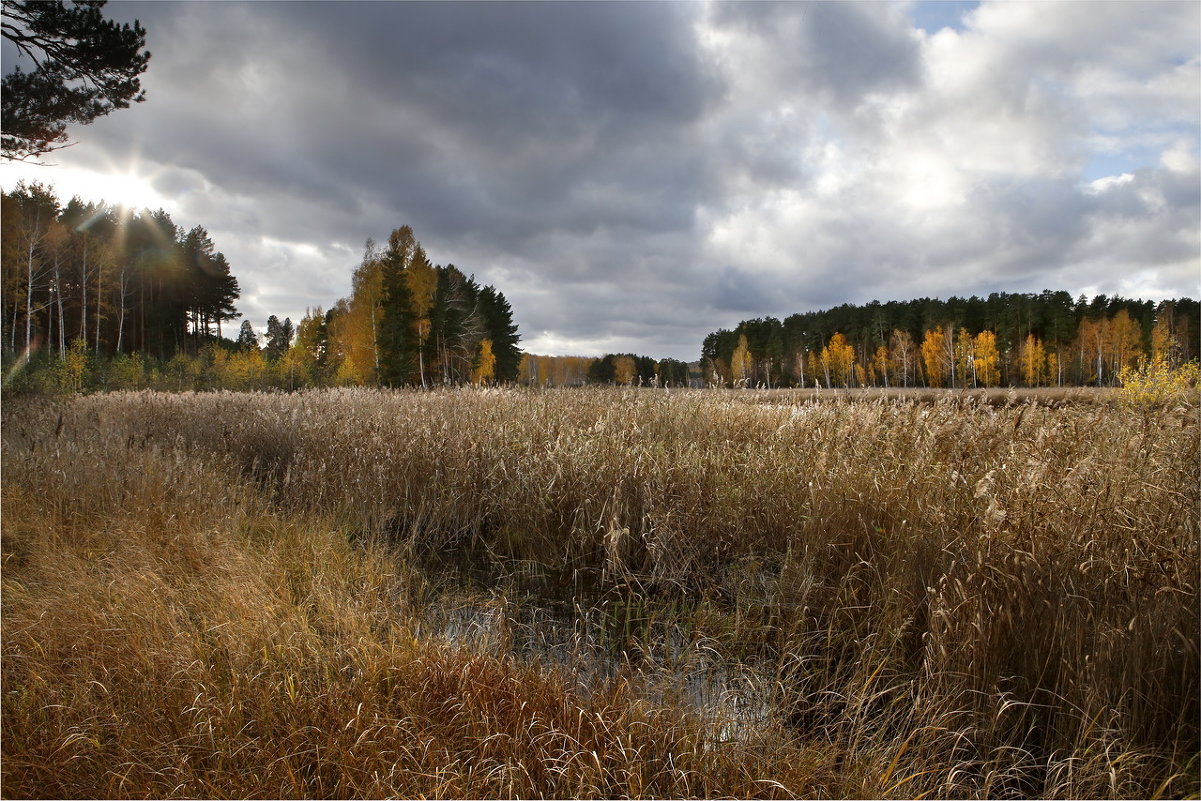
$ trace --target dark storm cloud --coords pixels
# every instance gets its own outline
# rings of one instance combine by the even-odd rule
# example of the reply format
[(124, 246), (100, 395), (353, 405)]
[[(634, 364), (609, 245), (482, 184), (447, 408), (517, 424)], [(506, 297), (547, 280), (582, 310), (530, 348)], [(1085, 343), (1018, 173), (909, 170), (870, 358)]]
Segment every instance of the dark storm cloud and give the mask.
[(348, 77), (357, 78), (380, 93), (380, 102), (416, 103), (452, 128), (503, 137), (501, 144), (523, 148), (526, 136), (569, 136), (599, 123), (614, 131), (655, 122), (677, 123), (698, 117), (712, 92), (686, 26), (692, 12), (684, 5), (642, 4), (622, 8), (596, 3), (546, 4), (418, 4), (406, 5), (362, 4), (303, 4), (287, 7), (289, 22), (310, 30), (340, 29), (340, 39), (351, 47), (336, 54)]
[(666, 4), (617, 7), (598, 4), (522, 5), (272, 3), (235, 7), (227, 21), (193, 5), (172, 22), (204, 42), (223, 35), (241, 43), (221, 52), (234, 57), (209, 63), (207, 48), (197, 48), (165, 82), (189, 75), (199, 95), (215, 98), (225, 90), (242, 101), (227, 104), (221, 117), (196, 126), (197, 109), (181, 101), (161, 157), (192, 153), (196, 162), (213, 165), (229, 187), (252, 189), (257, 182), (299, 194), (321, 193), (353, 215), (369, 200), (404, 213), (429, 236), (455, 236), (469, 230), (504, 247), (551, 228), (587, 232), (598, 226), (651, 229), (691, 225), (690, 199), (705, 182), (703, 162), (677, 146), (680, 131), (722, 93), (721, 85), (699, 59), (688, 34), (686, 7)]
[(772, 307), (771, 297), (775, 291), (771, 279), (757, 275), (736, 266), (726, 265), (715, 277), (712, 288), (711, 301), (713, 307), (721, 311), (734, 311), (752, 316)]

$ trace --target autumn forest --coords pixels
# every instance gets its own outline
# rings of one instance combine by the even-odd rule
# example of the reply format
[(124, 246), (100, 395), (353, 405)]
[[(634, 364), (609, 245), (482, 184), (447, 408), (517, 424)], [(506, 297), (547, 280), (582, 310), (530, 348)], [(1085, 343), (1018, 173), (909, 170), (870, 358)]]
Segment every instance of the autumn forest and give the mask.
[(408, 226), (393, 230), (385, 244), (368, 241), (361, 264), (353, 271), (351, 296), (338, 301), (327, 311), (312, 309), (297, 323), (271, 315), (262, 348), (251, 321), (244, 320), (234, 336), (230, 323), (243, 315), (234, 308), (240, 289), (228, 263), (202, 226), (183, 231), (165, 211), (140, 212), (71, 200), (64, 208), (47, 187), (22, 185), (3, 195), (3, 339), (7, 365), (18, 365), (6, 389), (127, 389), (148, 386), (167, 389), (211, 389), (296, 388), (327, 385), (422, 386), (514, 382), (522, 359), (509, 301), (494, 287), (481, 285), (452, 265), (434, 266)]
[(72, 199), (64, 205), (43, 185), (21, 186), (3, 195), (3, 283), (2, 334), (9, 389), (89, 389), (151, 387), (178, 389), (338, 386), (440, 386), (503, 383), (543, 386), (615, 385), (837, 388), (884, 387), (1110, 386), (1119, 383), (1119, 375), (1151, 357), (1175, 368), (1196, 359), (1201, 350), (1198, 303), (1189, 298), (1153, 302), (1103, 296), (1073, 298), (1067, 291), (882, 302), (744, 321), (706, 336), (695, 363), (632, 353), (588, 357), (523, 354), (511, 306), (502, 292), (453, 266), (434, 265), (409, 225), (396, 228), (384, 242), (367, 241), (361, 264), (353, 270), (351, 294), (326, 309), (313, 308), (299, 321), (269, 317), (263, 338), (248, 319), (234, 332), (239, 285), (230, 265), (201, 225), (184, 231), (165, 211), (133, 211)]

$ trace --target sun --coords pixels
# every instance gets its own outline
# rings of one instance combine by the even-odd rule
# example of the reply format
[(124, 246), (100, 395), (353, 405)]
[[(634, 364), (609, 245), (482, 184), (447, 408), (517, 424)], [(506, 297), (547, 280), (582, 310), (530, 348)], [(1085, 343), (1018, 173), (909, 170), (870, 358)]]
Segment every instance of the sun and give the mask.
[(133, 210), (149, 209), (173, 211), (175, 204), (172, 198), (155, 189), (154, 181), (162, 172), (162, 168), (145, 162), (133, 155), (124, 163), (108, 160), (105, 164), (94, 167), (70, 163), (47, 165), (24, 162), (9, 162), (0, 164), (0, 188), (10, 192), (20, 181), (27, 184), (40, 183), (51, 187), (64, 207), (72, 197), (78, 197), (86, 203), (104, 203), (111, 206), (123, 206)]
[(169, 205), (170, 201), (158, 192), (153, 185), (153, 175), (145, 175), (134, 164), (130, 169), (104, 174), (97, 174), (91, 178), (95, 191), (99, 193), (96, 197), (104, 200), (110, 204), (140, 209), (145, 208), (155, 209)]

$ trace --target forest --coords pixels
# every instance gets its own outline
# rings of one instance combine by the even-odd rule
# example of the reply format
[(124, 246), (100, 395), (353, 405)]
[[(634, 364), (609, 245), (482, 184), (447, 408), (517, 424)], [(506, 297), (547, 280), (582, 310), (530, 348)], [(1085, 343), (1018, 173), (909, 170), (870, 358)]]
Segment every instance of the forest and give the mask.
[(392, 231), (385, 246), (369, 240), (361, 264), (353, 273), (351, 297), (339, 300), (328, 312), (313, 309), (300, 321), (289, 355), (298, 386), (359, 385), (424, 386), (516, 381), (521, 360), (520, 339), (508, 300), (491, 285), (482, 286), (453, 265), (434, 266), (408, 225)]
[(1073, 299), (1069, 293), (1046, 291), (1039, 294), (994, 293), (985, 298), (921, 299), (857, 305), (846, 304), (830, 309), (791, 315), (782, 321), (771, 317), (743, 321), (733, 330), (721, 329), (706, 336), (698, 363), (624, 353), (600, 357), (525, 355), (517, 383), (534, 386), (581, 386), (585, 384), (786, 388), (913, 387), (947, 388), (1109, 386), (1120, 384), (1122, 370), (1132, 370), (1150, 357), (1172, 371), (1196, 359), (1201, 350), (1200, 304), (1188, 298), (1154, 302), (1103, 295)]
[(270, 315), (263, 338), (246, 319), (234, 338), (226, 337), (228, 323), (242, 316), (235, 306), (241, 290), (228, 262), (201, 225), (185, 231), (164, 211), (135, 211), (74, 198), (63, 207), (51, 188), (22, 184), (3, 195), (2, 335), (7, 389), (45, 391), (153, 388), (169, 390), (299, 388), (317, 386), (425, 386), (516, 381), (522, 356), (509, 302), (498, 289), (480, 284), (453, 266), (434, 266), (408, 225), (395, 229), (383, 245), (369, 240), (361, 264), (353, 271), (351, 296), (337, 301), (328, 311), (310, 310), (298, 324)]
[(309, 309), (298, 323), (271, 315), (263, 338), (246, 319), (235, 337), (226, 336), (229, 324), (242, 316), (235, 306), (241, 290), (228, 262), (202, 225), (185, 231), (164, 210), (141, 212), (73, 199), (63, 206), (50, 188), (22, 184), (3, 195), (2, 303), (0, 316), (7, 389), (44, 391), (126, 389), (293, 389), (328, 386), (443, 386), (506, 383), (534, 386), (629, 385), (633, 386), (820, 387), (1046, 387), (1118, 385), (1121, 374), (1152, 358), (1172, 369), (1196, 360), (1201, 351), (1200, 305), (1190, 297), (1154, 302), (1102, 295), (1076, 298), (1064, 291), (849, 304), (818, 311), (748, 320), (705, 336), (698, 364), (625, 352), (593, 357), (524, 354), (510, 304), (502, 292), (453, 266), (434, 265), (409, 225), (395, 228), (384, 243), (369, 240), (351, 281), (351, 293), (328, 308)]
[(743, 321), (733, 330), (721, 329), (706, 336), (701, 349), (701, 368), (709, 385), (783, 387), (888, 387), (1115, 386), (1123, 368), (1131, 368), (1149, 356), (1163, 359), (1172, 369), (1195, 359), (1201, 351), (1198, 302), (1188, 298), (1154, 302), (1102, 295), (1073, 299), (1069, 292), (1048, 290), (1039, 294), (993, 293), (986, 298), (977, 297), (846, 304), (826, 310), (791, 315), (782, 321), (770, 317)]
[(64, 357), (72, 343), (82, 342), (91, 353), (109, 355), (138, 352), (157, 359), (167, 359), (178, 353), (195, 355), (204, 344), (221, 340), (224, 324), (240, 316), (233, 305), (241, 292), (236, 277), (201, 225), (184, 232), (165, 211), (139, 212), (73, 199), (63, 206), (49, 187), (20, 185), (2, 197), (3, 344), (8, 353), (29, 353), (42, 348)]

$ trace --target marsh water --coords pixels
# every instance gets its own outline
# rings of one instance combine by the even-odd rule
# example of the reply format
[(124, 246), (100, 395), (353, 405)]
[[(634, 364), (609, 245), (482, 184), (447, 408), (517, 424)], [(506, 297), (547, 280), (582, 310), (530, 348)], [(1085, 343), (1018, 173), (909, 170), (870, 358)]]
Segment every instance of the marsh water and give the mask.
[(681, 593), (667, 600), (651, 597), (640, 588), (606, 582), (606, 577), (575, 572), (564, 575), (535, 564), (500, 572), (478, 558), (451, 565), (442, 557), (437, 560), (438, 587), (422, 611), (419, 634), (436, 637), (456, 647), (513, 659), (561, 672), (584, 693), (608, 680), (623, 678), (636, 685), (649, 701), (668, 704), (697, 716), (712, 727), (717, 741), (742, 738), (773, 719), (774, 668), (765, 657), (752, 652), (731, 653), (728, 637), (714, 637), (696, 614), (703, 602)]

